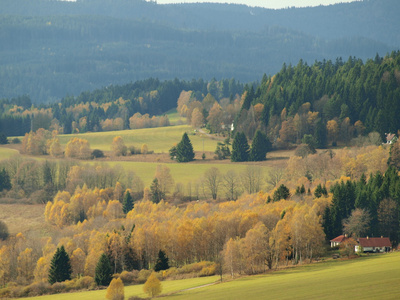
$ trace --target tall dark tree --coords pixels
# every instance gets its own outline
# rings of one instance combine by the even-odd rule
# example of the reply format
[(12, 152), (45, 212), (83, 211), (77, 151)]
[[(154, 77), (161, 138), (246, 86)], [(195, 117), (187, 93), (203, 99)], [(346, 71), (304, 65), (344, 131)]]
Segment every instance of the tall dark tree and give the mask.
[(108, 286), (112, 279), (112, 269), (110, 261), (108, 256), (104, 253), (103, 253), (100, 258), (96, 266), (95, 273), (95, 282), (100, 286)]
[(266, 135), (259, 130), (257, 130), (254, 137), (250, 151), (249, 156), (250, 161), (262, 161), (266, 159), (266, 155), (269, 150), (270, 152), (271, 146), (271, 144), (269, 140)]
[(248, 161), (249, 159), (249, 147), (247, 139), (244, 133), (242, 132), (241, 132), (236, 133), (236, 134), (232, 144), (232, 150), (231, 161), (234, 162), (241, 162)]
[(288, 188), (283, 184), (282, 183), (274, 193), (273, 196), (273, 202), (278, 201), (282, 199), (288, 199), (290, 196), (290, 192)]
[(165, 194), (162, 190), (159, 183), (157, 178), (154, 178), (154, 179), (150, 187), (151, 195), (151, 200), (155, 203), (159, 203), (164, 197), (165, 199)]
[(126, 214), (133, 209), (134, 206), (133, 199), (129, 191), (126, 191), (126, 192), (123, 199), (123, 212)]
[(166, 270), (169, 269), (169, 260), (164, 251), (160, 250), (159, 251), (157, 261), (155, 267), (154, 265), (154, 270), (157, 272), (162, 270)]
[(9, 235), (9, 231), (7, 226), (1, 219), (0, 221), (0, 240), (5, 240), (7, 239)]
[(62, 282), (66, 280), (70, 280), (71, 278), (72, 269), (69, 256), (65, 250), (64, 246), (59, 247), (61, 248), (57, 248), (56, 252), (53, 257), (51, 261), (49, 272), (48, 280), (50, 284), (54, 284), (56, 282)]
[(0, 191), (6, 190), (10, 190), (12, 187), (10, 177), (7, 171), (3, 168), (0, 172)]
[(2, 132), (0, 132), (0, 144), (8, 144), (8, 140), (6, 135)]
[(176, 148), (176, 160), (179, 162), (186, 162), (193, 161), (195, 156), (192, 144), (186, 132), (182, 135), (182, 139)]

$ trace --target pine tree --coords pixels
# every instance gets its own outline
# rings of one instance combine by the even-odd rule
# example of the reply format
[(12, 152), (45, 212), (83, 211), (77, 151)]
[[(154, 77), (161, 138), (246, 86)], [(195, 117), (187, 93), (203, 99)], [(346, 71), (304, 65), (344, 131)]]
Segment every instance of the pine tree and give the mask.
[(162, 270), (166, 270), (169, 269), (169, 260), (164, 251), (160, 250), (159, 249), (158, 258), (156, 264), (154, 268), (155, 271), (157, 272)]
[(176, 148), (176, 160), (179, 162), (186, 162), (193, 161), (195, 156), (191, 142), (186, 132), (182, 135), (182, 139)]
[(235, 137), (232, 144), (232, 150), (231, 161), (234, 162), (239, 162), (248, 161), (249, 157), (249, 146), (245, 134), (241, 132), (238, 132), (235, 136)]
[(112, 279), (112, 270), (109, 258), (105, 253), (103, 253), (100, 258), (96, 266), (95, 273), (95, 279), (96, 283), (100, 286), (108, 286), (110, 283)]
[(266, 155), (269, 150), (270, 150), (271, 146), (271, 144), (265, 134), (258, 130), (257, 131), (253, 140), (251, 148), (249, 155), (250, 160), (253, 161), (262, 161), (266, 159)]
[(56, 282), (62, 282), (66, 280), (70, 280), (71, 278), (72, 270), (69, 256), (66, 252), (64, 246), (59, 247), (61, 248), (57, 248), (56, 252), (53, 257), (50, 266), (49, 275), (48, 280), (50, 284), (54, 284)]
[(123, 212), (126, 214), (133, 209), (134, 206), (133, 199), (129, 191), (126, 191), (125, 196), (124, 194), (123, 205)]

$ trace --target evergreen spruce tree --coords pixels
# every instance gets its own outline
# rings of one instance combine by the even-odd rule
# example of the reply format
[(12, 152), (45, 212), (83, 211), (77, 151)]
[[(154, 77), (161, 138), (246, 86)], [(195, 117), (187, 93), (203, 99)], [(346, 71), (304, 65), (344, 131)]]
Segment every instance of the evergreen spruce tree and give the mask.
[(164, 251), (160, 250), (159, 249), (158, 258), (156, 264), (154, 267), (154, 270), (157, 272), (162, 270), (166, 270), (169, 269), (169, 260)]
[(3, 168), (1, 172), (0, 170), (0, 191), (5, 190), (10, 190), (12, 187), (10, 177), (7, 171)]
[(59, 247), (61, 248), (57, 248), (56, 252), (53, 257), (51, 261), (48, 280), (50, 284), (54, 284), (56, 282), (62, 282), (66, 280), (70, 280), (71, 278), (72, 269), (71, 267), (69, 255), (66, 252), (64, 246)]
[(193, 161), (195, 156), (191, 142), (186, 132), (182, 135), (182, 139), (176, 148), (176, 160), (179, 162), (186, 162)]
[(133, 199), (129, 191), (126, 191), (126, 192), (123, 199), (123, 212), (126, 214), (133, 209), (134, 206)]
[(266, 155), (268, 151), (269, 151), (271, 147), (271, 143), (270, 142), (265, 134), (258, 130), (257, 131), (253, 140), (251, 148), (249, 155), (249, 159), (252, 161), (262, 161), (266, 159)]
[(161, 189), (160, 185), (157, 178), (154, 178), (154, 179), (150, 187), (151, 195), (151, 199), (154, 203), (158, 203), (163, 199), (165, 198), (165, 194)]
[(112, 279), (112, 269), (109, 258), (105, 253), (103, 253), (100, 258), (96, 266), (95, 273), (95, 282), (100, 286), (108, 286), (110, 283)]
[(249, 146), (245, 134), (241, 132), (238, 132), (235, 136), (235, 137), (232, 144), (232, 150), (231, 161), (234, 162), (241, 162), (248, 161), (249, 159)]

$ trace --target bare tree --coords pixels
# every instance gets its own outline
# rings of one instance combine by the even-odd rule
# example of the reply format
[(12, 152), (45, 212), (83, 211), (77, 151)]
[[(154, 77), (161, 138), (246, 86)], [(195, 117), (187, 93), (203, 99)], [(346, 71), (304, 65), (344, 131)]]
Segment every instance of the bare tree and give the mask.
[(354, 210), (353, 210), (349, 218), (343, 220), (343, 223), (344, 233), (354, 237), (355, 238), (357, 238), (367, 233), (369, 229), (370, 225), (371, 218), (370, 214), (367, 210), (358, 208)]
[(236, 200), (240, 194), (241, 192), (241, 183), (239, 177), (236, 173), (236, 172), (232, 170), (228, 170), (226, 174), (223, 176), (222, 180), (222, 184), (226, 194), (227, 199), (232, 200)]
[(220, 186), (222, 182), (222, 178), (220, 172), (216, 167), (212, 167), (205, 172), (204, 177), (204, 184), (206, 189), (211, 195), (214, 200), (217, 199), (218, 191)]
[(278, 167), (271, 170), (269, 171), (267, 176), (266, 178), (266, 182), (273, 187), (276, 187), (280, 181), (281, 180), (283, 179), (284, 175), (285, 169), (280, 167)]
[(261, 168), (257, 166), (248, 166), (245, 170), (241, 175), (242, 185), (246, 192), (250, 194), (259, 192), (261, 189), (263, 178), (263, 176)]

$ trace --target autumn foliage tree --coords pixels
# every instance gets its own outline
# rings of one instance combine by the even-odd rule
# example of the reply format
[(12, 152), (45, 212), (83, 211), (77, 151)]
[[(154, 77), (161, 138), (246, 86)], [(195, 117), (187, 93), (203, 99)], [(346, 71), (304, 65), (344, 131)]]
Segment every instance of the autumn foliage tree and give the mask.
[(150, 296), (150, 297), (154, 297), (159, 295), (162, 291), (162, 286), (160, 281), (157, 277), (155, 272), (153, 272), (148, 278), (143, 287), (144, 292)]
[(106, 299), (113, 300), (124, 300), (124, 285), (121, 279), (122, 278), (114, 278), (110, 283), (110, 284), (107, 289), (106, 294)]

